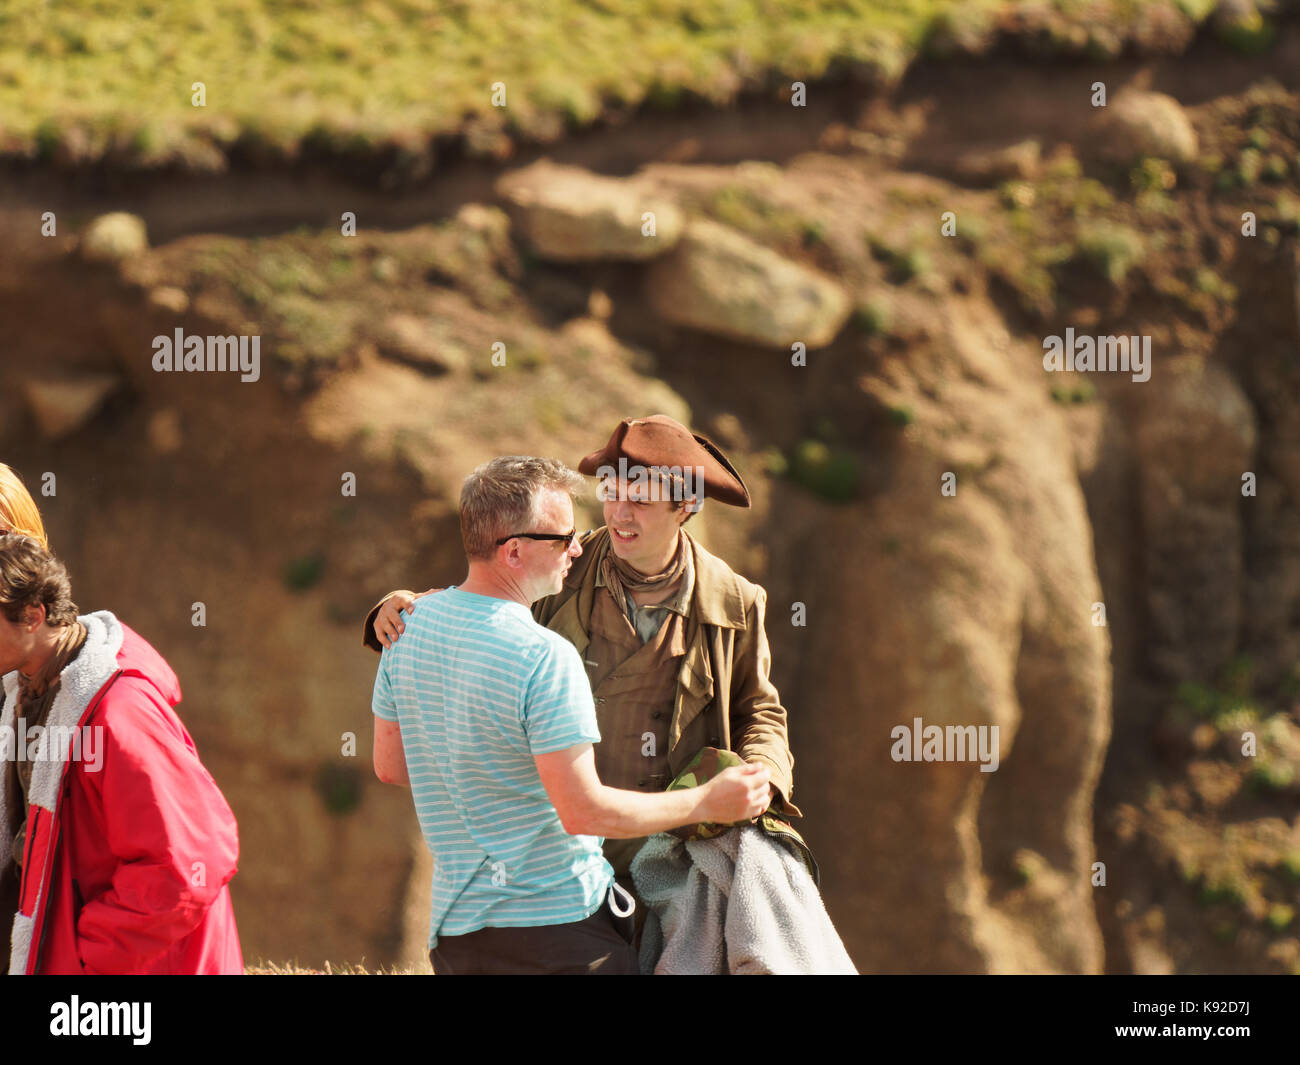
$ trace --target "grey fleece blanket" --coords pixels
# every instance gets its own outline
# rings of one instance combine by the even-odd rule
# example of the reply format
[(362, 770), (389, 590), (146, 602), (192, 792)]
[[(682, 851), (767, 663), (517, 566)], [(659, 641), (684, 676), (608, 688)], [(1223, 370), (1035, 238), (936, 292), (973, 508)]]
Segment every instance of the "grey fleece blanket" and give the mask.
[(828, 916), (819, 893), (802, 861), (758, 828), (745, 825), (712, 840), (684, 842), (668, 834), (650, 837), (633, 861), (630, 873), (647, 911), (640, 952), (641, 973), (660, 975), (717, 974), (856, 974), (856, 970)]

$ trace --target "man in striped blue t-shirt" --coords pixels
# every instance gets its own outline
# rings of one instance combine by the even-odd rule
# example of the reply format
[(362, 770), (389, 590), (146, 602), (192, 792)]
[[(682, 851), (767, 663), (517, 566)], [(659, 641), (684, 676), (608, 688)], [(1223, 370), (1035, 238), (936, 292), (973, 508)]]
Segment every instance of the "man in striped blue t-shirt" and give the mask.
[(382, 654), (374, 691), (375, 769), (381, 781), (410, 786), (422, 830), (434, 859), (430, 954), (436, 973), (515, 972), (630, 974), (637, 972), (629, 911), (613, 911), (613, 871), (601, 853), (602, 838), (637, 838), (699, 821), (732, 822), (759, 815), (768, 803), (768, 770), (756, 764), (729, 769), (698, 789), (648, 794), (603, 787), (595, 774), (593, 744), (600, 740), (590, 687), (578, 653), (566, 639), (534, 622), (528, 604), (558, 590), (579, 547), (571, 498), (583, 486), (580, 476), (554, 460), (511, 456), (487, 462), (467, 478), (461, 496), (462, 537), (470, 562), (466, 581), (427, 598), (406, 621), (405, 638)]

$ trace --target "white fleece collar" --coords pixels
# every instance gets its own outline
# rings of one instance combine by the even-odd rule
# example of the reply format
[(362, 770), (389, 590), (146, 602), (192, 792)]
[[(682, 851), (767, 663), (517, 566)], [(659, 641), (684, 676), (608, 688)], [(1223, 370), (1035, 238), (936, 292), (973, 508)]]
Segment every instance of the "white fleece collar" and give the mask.
[[(77, 657), (63, 671), (59, 690), (53, 701), (40, 742), (38, 761), (34, 762), (28, 801), (53, 812), (62, 777), (67, 764), (71, 735), (94, 696), (117, 669), (117, 657), (123, 642), (122, 626), (111, 612), (99, 611), (77, 618), (87, 629), (87, 638)], [(14, 671), (3, 677), (5, 700), (1, 724), (13, 730), (16, 724), (18, 673)], [(11, 806), (21, 801), (20, 796), (8, 794), (7, 775), (0, 774), (0, 824), (4, 824)], [(51, 735), (58, 737), (57, 750), (50, 750)], [(59, 733), (52, 733), (52, 726), (61, 726)]]

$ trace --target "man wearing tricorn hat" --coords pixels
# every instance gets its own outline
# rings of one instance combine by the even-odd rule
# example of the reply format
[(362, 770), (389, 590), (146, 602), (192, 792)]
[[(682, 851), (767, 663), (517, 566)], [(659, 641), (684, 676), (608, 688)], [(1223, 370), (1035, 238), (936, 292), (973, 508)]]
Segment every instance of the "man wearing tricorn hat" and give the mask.
[[(771, 773), (772, 813), (784, 818), (802, 816), (792, 804), (792, 762), (784, 709), (769, 677), (770, 653), (764, 626), (766, 593), (699, 545), (683, 528), (707, 497), (732, 506), (750, 507), (750, 495), (738, 473), (717, 446), (665, 415), (621, 421), (604, 448), (585, 456), (578, 469), (599, 478), (605, 525), (582, 536), (582, 554), (575, 559), (560, 592), (532, 604), (535, 620), (572, 641), (584, 660), (592, 686), (602, 740), (595, 748), (597, 774), (606, 786), (646, 791), (663, 790), (704, 747), (729, 749), (748, 762), (764, 763)], [(405, 628), (399, 611), (415, 609), (413, 592), (393, 592), (366, 618), (365, 643), (376, 650), (391, 644)], [(620, 879), (629, 889), (628, 867), (645, 840), (606, 840), (603, 851)]]

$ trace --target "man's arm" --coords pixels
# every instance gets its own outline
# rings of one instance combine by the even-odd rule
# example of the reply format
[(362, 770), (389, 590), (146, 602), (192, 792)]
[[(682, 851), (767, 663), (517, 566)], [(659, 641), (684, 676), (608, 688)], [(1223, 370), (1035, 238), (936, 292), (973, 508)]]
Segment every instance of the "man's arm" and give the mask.
[(376, 716), (374, 720), (375, 728), (373, 751), (373, 762), (376, 775), (381, 782), (410, 788), (410, 783), (399, 724)]
[(398, 710), (389, 671), (394, 651), (385, 651), (381, 655), (372, 696), (372, 713), (374, 717), (375, 732), (373, 748), (373, 763), (377, 778), (383, 782), (408, 787), (410, 783), (400, 729)]
[(789, 747), (786, 713), (778, 693), (769, 676), (771, 656), (765, 630), (765, 592), (760, 586), (753, 604), (746, 613), (746, 629), (738, 635), (732, 669), (730, 714), (733, 749), (747, 762), (767, 765), (771, 771), (771, 782), (776, 794), (773, 804), (776, 812), (801, 817), (801, 813), (791, 802), (793, 757)]
[(728, 823), (748, 820), (761, 814), (768, 806), (768, 769), (758, 764), (730, 768), (703, 786), (663, 793), (642, 793), (603, 786), (596, 775), (593, 746), (585, 743), (554, 752), (533, 757), (548, 796), (568, 834), (627, 840), (655, 834), (683, 825), (706, 821)]

